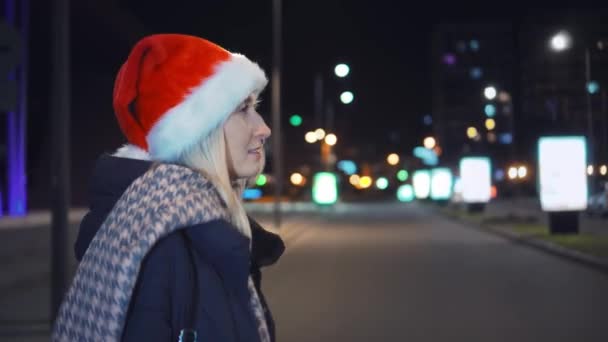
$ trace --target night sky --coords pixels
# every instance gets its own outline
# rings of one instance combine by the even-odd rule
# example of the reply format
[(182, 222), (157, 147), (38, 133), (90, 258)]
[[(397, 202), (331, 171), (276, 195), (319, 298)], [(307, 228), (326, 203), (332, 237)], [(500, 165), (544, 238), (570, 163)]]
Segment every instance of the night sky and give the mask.
[[(523, 17), (532, 17), (538, 20), (576, 20), (577, 16), (590, 10), (577, 10), (517, 7), (501, 2), (502, 8), (489, 4), (482, 8), (442, 7), (437, 4), (412, 5), (402, 1), (292, 1), (283, 3), (283, 44), (282, 106), (284, 123), (293, 112), (302, 115), (305, 124), (298, 128), (284, 126), (285, 138), (284, 151), (287, 156), (287, 166), (294, 165), (312, 152), (303, 139), (306, 130), (314, 128), (313, 101), (313, 82), (315, 73), (321, 73), (326, 81), (325, 95), (335, 101), (335, 131), (340, 140), (338, 152), (346, 153), (355, 148), (366, 158), (384, 158), (386, 152), (409, 153), (427, 132), (421, 118), (431, 112), (430, 34), (434, 24), (451, 21), (509, 21)], [(72, 157), (73, 201), (75, 205), (86, 204), (86, 185), (95, 160), (102, 152), (110, 152), (125, 142), (114, 119), (111, 103), (112, 88), (115, 74), (134, 43), (146, 34), (166, 32), (194, 34), (215, 42), (231, 51), (243, 53), (261, 65), (270, 77), (272, 45), (272, 1), (132, 0), (74, 0), (72, 6)], [(50, 9), (48, 1), (32, 0), (31, 48), (28, 141), (28, 172), (32, 206), (43, 206), (47, 204), (49, 142), (50, 138), (49, 122), (50, 46)], [(349, 63), (352, 72), (345, 81), (333, 76), (333, 66), (339, 62)], [(338, 103), (339, 90), (352, 90), (356, 100), (348, 106)], [(262, 96), (261, 112), (270, 124), (270, 88)]]

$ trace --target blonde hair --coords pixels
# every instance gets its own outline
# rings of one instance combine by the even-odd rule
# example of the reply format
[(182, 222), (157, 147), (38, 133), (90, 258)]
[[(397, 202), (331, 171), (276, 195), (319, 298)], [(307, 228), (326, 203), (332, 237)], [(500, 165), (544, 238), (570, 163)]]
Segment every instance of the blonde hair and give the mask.
[(224, 202), (226, 203), (232, 224), (244, 235), (251, 238), (251, 228), (241, 198), (249, 180), (243, 179), (231, 180), (229, 172), (229, 163), (223, 127), (223, 125), (220, 125), (208, 135), (182, 154), (177, 162), (199, 172), (209, 180), (215, 186)]

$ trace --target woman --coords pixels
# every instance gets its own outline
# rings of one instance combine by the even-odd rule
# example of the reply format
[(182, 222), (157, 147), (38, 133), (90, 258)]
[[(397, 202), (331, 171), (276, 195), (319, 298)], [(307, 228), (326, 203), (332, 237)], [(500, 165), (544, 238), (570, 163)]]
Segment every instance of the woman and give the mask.
[(273, 321), (260, 290), (260, 267), (276, 262), (285, 247), (278, 236), (265, 231), (246, 216), (241, 200), (241, 194), (247, 183), (262, 171), (265, 158), (263, 145), (271, 132), (255, 109), (258, 96), (268, 82), (264, 72), (244, 56), (230, 52), (204, 39), (187, 35), (164, 34), (146, 37), (137, 43), (119, 72), (115, 83), (113, 104), (118, 122), (129, 143), (113, 155), (100, 157), (93, 177), (91, 210), (83, 220), (75, 248), (80, 264), (72, 284), (60, 309), (53, 333), (53, 341), (175, 341), (188, 335), (197, 336), (198, 341), (274, 341)]

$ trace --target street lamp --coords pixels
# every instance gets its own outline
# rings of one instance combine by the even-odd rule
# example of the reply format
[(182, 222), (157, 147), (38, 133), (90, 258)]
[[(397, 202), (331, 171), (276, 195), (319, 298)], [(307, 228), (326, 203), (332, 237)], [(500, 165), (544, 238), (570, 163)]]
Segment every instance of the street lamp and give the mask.
[(388, 164), (393, 165), (393, 166), (398, 164), (400, 159), (398, 154), (394, 153), (392, 153), (387, 156), (387, 160)]
[[(588, 161), (593, 162), (594, 148), (595, 150), (593, 135), (593, 121), (591, 105), (591, 92), (587, 89), (586, 90), (587, 122), (588, 155)], [(550, 47), (553, 51), (560, 52), (567, 50), (572, 46), (572, 40), (568, 32), (564, 31), (561, 31), (553, 35), (550, 41)], [(585, 66), (585, 88), (590, 88), (589, 87), (591, 82), (590, 57), (590, 53), (589, 48), (585, 46), (584, 54)]]
[(571, 44), (571, 38), (569, 34), (565, 31), (560, 31), (551, 38), (550, 43), (551, 48), (555, 51), (562, 51), (567, 49), (570, 48)]
[(489, 86), (484, 89), (484, 95), (488, 100), (492, 100), (497, 96), (497, 92), (496, 88), (492, 86)]
[(328, 134), (325, 138), (325, 143), (330, 146), (334, 146), (337, 142), (337, 136), (334, 134)]
[(317, 136), (315, 132), (311, 131), (310, 131), (305, 134), (305, 138), (306, 142), (310, 143), (311, 144), (315, 143), (317, 140)]
[(354, 96), (352, 92), (348, 91), (344, 91), (340, 96), (340, 99), (343, 104), (349, 104), (354, 100)]
[(428, 149), (432, 149), (436, 146), (436, 142), (435, 138), (428, 136), (430, 137), (426, 137), (423, 142), (424, 147)]
[(349, 66), (346, 64), (341, 63), (341, 64), (336, 65), (334, 69), (335, 75), (341, 78), (345, 77), (349, 74), (350, 70)]

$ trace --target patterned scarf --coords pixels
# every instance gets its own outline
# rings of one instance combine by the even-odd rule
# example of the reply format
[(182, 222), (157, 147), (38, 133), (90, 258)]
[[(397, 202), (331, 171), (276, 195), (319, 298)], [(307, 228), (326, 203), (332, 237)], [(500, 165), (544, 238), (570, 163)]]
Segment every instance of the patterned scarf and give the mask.
[[(162, 164), (153, 168), (132, 183), (121, 197), (93, 239), (77, 269), (76, 274), (60, 308), (53, 331), (52, 341), (120, 341), (131, 297), (143, 259), (157, 241), (178, 228), (204, 223), (217, 219), (230, 220), (225, 205), (214, 186), (200, 174), (188, 168), (169, 164)], [(259, 305), (258, 293), (252, 293), (252, 306), (260, 332), (268, 329), (261, 328), (255, 306)], [(266, 342), (262, 334), (262, 342)]]

